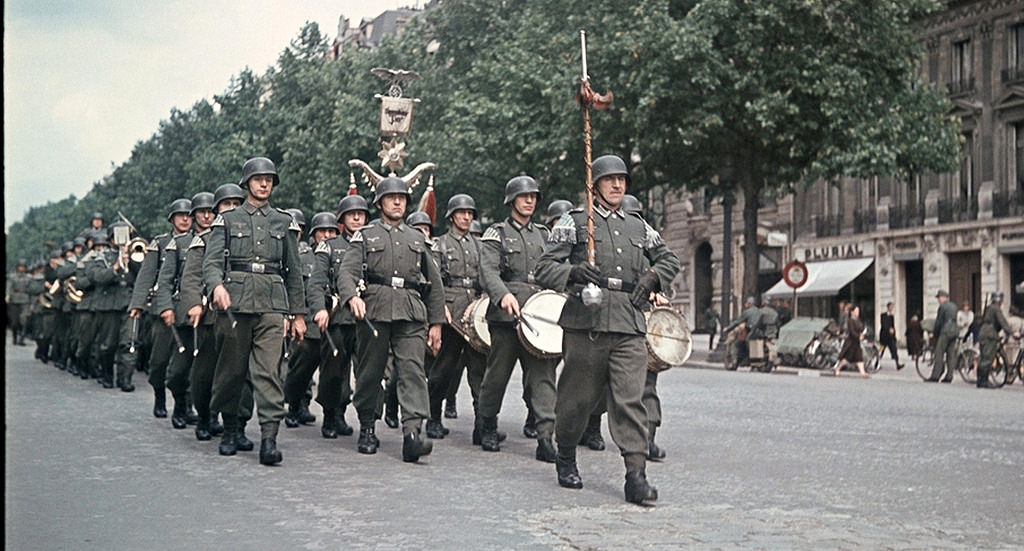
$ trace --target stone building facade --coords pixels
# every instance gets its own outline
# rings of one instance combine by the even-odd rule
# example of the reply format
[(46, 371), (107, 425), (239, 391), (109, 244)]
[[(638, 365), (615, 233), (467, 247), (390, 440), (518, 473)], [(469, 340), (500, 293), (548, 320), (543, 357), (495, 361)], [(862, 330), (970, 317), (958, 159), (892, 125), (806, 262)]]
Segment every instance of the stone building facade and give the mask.
[[(875, 327), (889, 300), (895, 303), (898, 334), (912, 315), (934, 317), (937, 307), (935, 291), (946, 288), (957, 305), (967, 304), (979, 314), (989, 293), (1001, 290), (1018, 309), (1024, 305), (1024, 261), (1024, 0), (951, 1), (946, 10), (918, 23), (926, 54), (920, 68), (924, 78), (946, 89), (953, 106), (948, 115), (962, 119), (963, 161), (957, 173), (921, 175), (908, 184), (882, 177), (867, 180), (847, 178), (817, 183), (807, 190), (772, 201), (760, 209), (758, 235), (760, 249), (759, 290), (781, 298), (793, 297), (792, 290), (780, 282), (783, 266), (793, 259), (807, 263), (813, 278), (796, 296), (798, 315), (834, 317), (838, 299), (852, 300), (861, 307), (863, 320)], [(674, 301), (699, 328), (708, 302), (720, 310), (726, 292), (731, 306), (723, 318), (737, 315), (741, 304), (742, 204), (732, 206), (732, 278), (723, 287), (724, 207), (720, 201), (707, 202), (700, 191), (668, 197), (660, 214), (664, 236), (683, 261), (684, 269), (674, 284)]]

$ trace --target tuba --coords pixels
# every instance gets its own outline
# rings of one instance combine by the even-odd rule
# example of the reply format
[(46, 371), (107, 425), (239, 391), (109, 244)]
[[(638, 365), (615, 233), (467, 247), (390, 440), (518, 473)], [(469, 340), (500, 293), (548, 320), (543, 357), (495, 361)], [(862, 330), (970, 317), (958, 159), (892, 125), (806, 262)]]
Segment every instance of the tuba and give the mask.
[(72, 275), (65, 280), (62, 287), (63, 287), (65, 298), (72, 303), (77, 304), (81, 302), (84, 295), (83, 291), (79, 290), (74, 286), (77, 279), (76, 276)]
[(129, 242), (127, 246), (130, 261), (134, 263), (140, 264), (144, 261), (148, 244), (146, 240), (140, 237), (136, 237)]
[(60, 279), (58, 278), (53, 281), (47, 290), (39, 295), (38, 299), (40, 303), (45, 309), (53, 309), (53, 298), (63, 287)]

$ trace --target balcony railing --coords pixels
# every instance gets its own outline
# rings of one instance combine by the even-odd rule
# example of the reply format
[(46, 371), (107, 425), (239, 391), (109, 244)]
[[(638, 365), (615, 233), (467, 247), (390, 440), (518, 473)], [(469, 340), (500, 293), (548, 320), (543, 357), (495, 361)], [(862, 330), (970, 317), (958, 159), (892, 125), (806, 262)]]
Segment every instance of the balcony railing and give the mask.
[(975, 90), (975, 79), (972, 77), (967, 79), (951, 82), (946, 84), (947, 89), (950, 96), (957, 96), (969, 93)]
[(1001, 71), (1002, 83), (1007, 84), (1020, 82), (1024, 81), (1024, 66), (1016, 66), (1004, 69)]
[(998, 218), (1024, 215), (1024, 198), (1021, 194), (1011, 191), (998, 191), (993, 193), (993, 217)]
[(876, 213), (874, 210), (856, 209), (853, 214), (854, 220), (854, 233), (866, 233), (872, 231), (876, 224)]
[(816, 237), (824, 237), (839, 236), (842, 228), (842, 214), (837, 215), (827, 216), (819, 216), (814, 218), (815, 232)]
[(911, 204), (912, 205), (889, 206), (889, 229), (899, 229), (923, 226), (925, 211), (923, 205)]
[(938, 202), (938, 213), (939, 223), (948, 223), (972, 220), (976, 220), (978, 216), (978, 202), (976, 197), (964, 199), (940, 199)]

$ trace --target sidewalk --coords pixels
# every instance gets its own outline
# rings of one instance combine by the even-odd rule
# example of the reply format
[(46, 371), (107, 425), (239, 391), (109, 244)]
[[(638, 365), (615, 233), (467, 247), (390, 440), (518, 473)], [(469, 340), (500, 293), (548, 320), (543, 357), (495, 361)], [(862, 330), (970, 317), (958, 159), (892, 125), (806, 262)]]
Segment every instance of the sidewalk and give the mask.
[[(900, 360), (906, 365), (902, 370), (896, 371), (895, 362), (886, 354), (881, 361), (881, 369), (876, 373), (872, 374), (871, 378), (886, 380), (901, 380), (913, 382), (917, 382), (921, 380), (917, 374), (913, 364), (905, 348), (900, 348), (899, 353)], [(693, 350), (690, 357), (683, 366), (687, 368), (725, 370), (721, 363), (707, 361), (710, 353), (708, 349), (709, 337), (706, 333), (692, 335)], [(819, 377), (832, 377), (831, 371), (795, 366), (779, 366), (770, 373), (802, 376)], [(855, 369), (853, 371), (845, 370), (838, 377), (845, 377), (860, 378)], [(748, 367), (740, 367), (737, 372), (750, 372)], [(953, 382), (964, 384), (958, 375)], [(718, 346), (718, 336), (716, 335), (715, 345)]]

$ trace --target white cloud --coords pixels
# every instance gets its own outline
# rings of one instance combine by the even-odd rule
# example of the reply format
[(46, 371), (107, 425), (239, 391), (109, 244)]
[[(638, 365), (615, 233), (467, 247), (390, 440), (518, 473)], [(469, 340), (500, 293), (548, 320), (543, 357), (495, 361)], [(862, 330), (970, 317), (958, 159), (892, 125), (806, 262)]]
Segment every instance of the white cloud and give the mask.
[(4, 67), (4, 162), (5, 228), (22, 217), (28, 208), (74, 195), (80, 198), (116, 164), (124, 162), (137, 142), (149, 138), (174, 107), (186, 110), (199, 100), (224, 92), (232, 76), (248, 66), (262, 75), (308, 20), (317, 22), (325, 35), (336, 36), (339, 16), (346, 15), (354, 23), (388, 9), (414, 4), (408, 0), (303, 0), (295, 1), (247, 0), (144, 2), (49, 0), (18, 0), (5, 2)]

